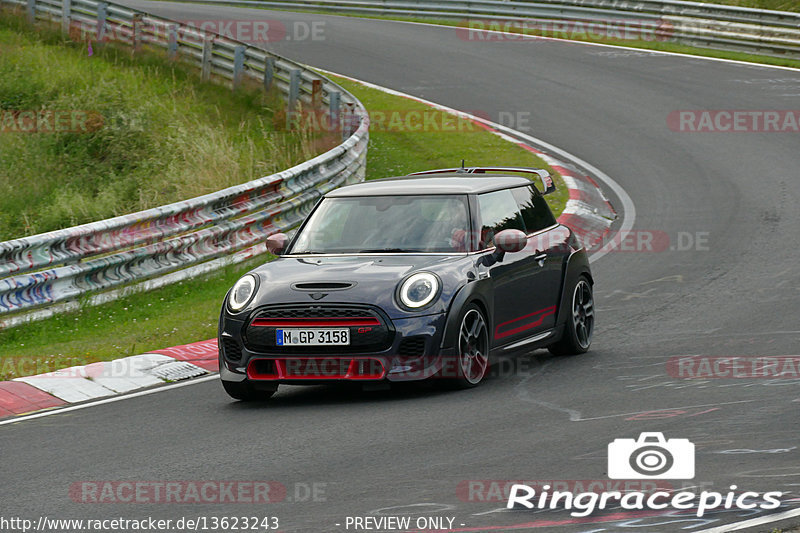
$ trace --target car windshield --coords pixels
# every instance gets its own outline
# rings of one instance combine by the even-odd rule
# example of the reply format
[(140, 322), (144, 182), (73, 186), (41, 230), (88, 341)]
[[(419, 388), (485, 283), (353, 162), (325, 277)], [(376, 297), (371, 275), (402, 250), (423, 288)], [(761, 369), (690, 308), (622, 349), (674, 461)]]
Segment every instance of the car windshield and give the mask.
[(291, 249), (289, 254), (344, 253), (398, 253), (431, 252), (449, 253), (466, 251), (466, 237), (469, 233), (468, 201), (466, 195), (406, 195), (402, 196), (382, 196), (331, 198), (324, 199), (304, 226)]

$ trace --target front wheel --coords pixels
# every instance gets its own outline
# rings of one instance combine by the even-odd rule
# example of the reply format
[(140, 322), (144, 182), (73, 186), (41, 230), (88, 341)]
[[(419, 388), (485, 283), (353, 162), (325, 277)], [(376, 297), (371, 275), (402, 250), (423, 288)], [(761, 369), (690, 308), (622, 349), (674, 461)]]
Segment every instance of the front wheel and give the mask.
[(451, 385), (461, 389), (475, 387), (481, 382), (487, 373), (489, 365), (489, 334), (486, 320), (480, 308), (474, 304), (470, 304), (466, 308), (461, 317), (457, 340), (456, 369), (456, 377), (451, 380)]
[(591, 284), (585, 276), (580, 276), (572, 289), (571, 312), (564, 327), (564, 331), (561, 339), (548, 347), (549, 351), (556, 355), (573, 355), (585, 353), (590, 348), (595, 319), (593, 293)]
[(252, 384), (247, 381), (238, 382), (222, 381), (223, 388), (232, 398), (243, 401), (267, 401), (277, 390), (277, 386), (272, 389), (268, 388), (263, 390), (255, 388)]

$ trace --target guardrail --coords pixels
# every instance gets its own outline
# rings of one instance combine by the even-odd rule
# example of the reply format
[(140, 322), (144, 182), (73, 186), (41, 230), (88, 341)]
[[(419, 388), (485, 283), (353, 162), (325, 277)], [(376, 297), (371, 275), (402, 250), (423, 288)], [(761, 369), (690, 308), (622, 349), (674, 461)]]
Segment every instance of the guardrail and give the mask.
[(668, 40), (697, 47), (744, 52), (781, 58), (800, 59), (800, 13), (786, 12), (674, 0), (436, 0), (302, 0), (290, 1), (268, 0), (184, 0), (189, 2), (243, 6), (273, 7), (279, 9), (309, 9), (349, 14), (381, 15), (460, 20), (496, 20), (533, 23), (532, 30), (537, 23), (578, 22), (604, 22), (605, 30), (622, 32), (636, 27), (651, 31), (652, 39)]
[(137, 48), (146, 45), (167, 49), (169, 57), (196, 64), (205, 80), (220, 81), (237, 90), (245, 77), (257, 79), (267, 91), (274, 86), (286, 96), (289, 111), (305, 105), (327, 115), (333, 128), (340, 128), (344, 142), (327, 152), (291, 169), (200, 197), (102, 221), (0, 243), (0, 328), (35, 318), (35, 308), (76, 299), (85, 294), (122, 286), (138, 281), (169, 278), (176, 281), (175, 271), (191, 272), (193, 266), (240, 251), (250, 250), (275, 232), (288, 230), (300, 222), (319, 196), (340, 185), (364, 180), (369, 122), (365, 108), (353, 95), (327, 78), (295, 62), (247, 44), (114, 4), (89, 0), (0, 0), (0, 5), (22, 6), (32, 22), (37, 20), (60, 21), (65, 34), (75, 30), (89, 31), (96, 44), (112, 39)]

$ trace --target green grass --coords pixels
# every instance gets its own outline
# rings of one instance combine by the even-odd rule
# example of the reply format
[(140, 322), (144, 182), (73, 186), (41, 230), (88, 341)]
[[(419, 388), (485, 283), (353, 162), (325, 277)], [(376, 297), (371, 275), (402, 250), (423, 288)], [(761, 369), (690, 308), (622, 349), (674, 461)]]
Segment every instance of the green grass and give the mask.
[[(0, 380), (49, 371), (69, 366), (119, 358), (161, 348), (213, 338), (216, 334), (218, 316), (223, 297), (230, 286), (245, 272), (270, 259), (265, 256), (217, 272), (150, 292), (134, 294), (113, 302), (95, 307), (85, 306), (79, 311), (0, 331)], [(441, 131), (435, 132), (405, 131), (401, 128), (384, 128), (390, 131), (372, 129), (368, 157), (368, 179), (384, 177), (425, 169), (458, 166), (462, 157), (470, 165), (490, 164), (544, 166), (542, 162), (530, 153), (479, 128), (458, 132)], [(362, 101), (374, 117), (381, 112), (388, 116), (398, 113), (429, 111), (429, 107), (344, 80), (338, 80)], [(567, 193), (559, 176), (554, 174), (559, 188), (558, 194), (548, 197), (556, 213), (560, 213), (567, 199)]]
[[(168, 60), (163, 54), (148, 50), (132, 57), (130, 50), (111, 45), (93, 47), (93, 55), (89, 57), (87, 45), (64, 37), (47, 26), (33, 31), (22, 18), (3, 11), (0, 21), (0, 241), (116, 216), (204, 194), (279, 171), (306, 159), (322, 150), (303, 133), (279, 131), (272, 122), (283, 103), (276, 95), (265, 95), (256, 85), (236, 92), (214, 83), (201, 82), (195, 68)], [(86, 124), (51, 132), (21, 132), (15, 117), (58, 112), (77, 117)]]
[(800, 12), (800, 0), (716, 0), (711, 3), (717, 3), (721, 4), (762, 9), (783, 11)]

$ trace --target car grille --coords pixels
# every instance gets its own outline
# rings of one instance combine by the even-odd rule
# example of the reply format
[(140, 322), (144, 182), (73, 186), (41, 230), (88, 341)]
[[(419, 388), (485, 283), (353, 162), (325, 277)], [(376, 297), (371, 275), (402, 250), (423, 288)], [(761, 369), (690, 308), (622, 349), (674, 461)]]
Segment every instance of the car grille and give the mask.
[(234, 339), (230, 337), (224, 336), (222, 338), (222, 352), (225, 359), (232, 362), (236, 362), (240, 360), (242, 356), (242, 349), (238, 342)]
[[(375, 308), (361, 306), (304, 305), (278, 306), (262, 308), (253, 313), (246, 329), (245, 342), (248, 349), (262, 353), (287, 354), (333, 354), (360, 353), (385, 350), (391, 346), (394, 335), (394, 329), (389, 320)], [(350, 344), (346, 346), (278, 346), (276, 342), (276, 330), (283, 328), (326, 328), (349, 329)]]
[(425, 354), (425, 343), (426, 337), (422, 336), (416, 336), (414, 337), (410, 337), (402, 340), (398, 348), (398, 355), (405, 357), (419, 357)]

